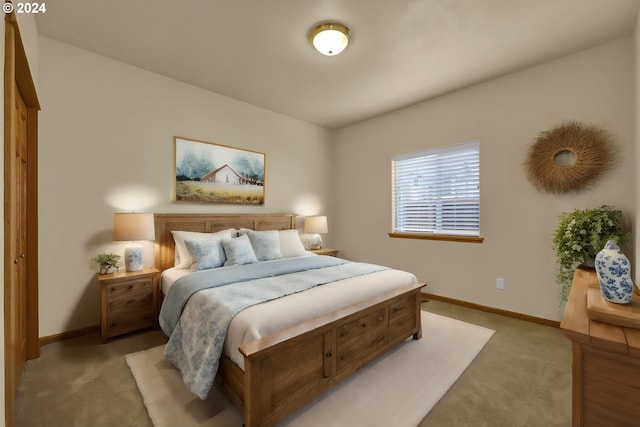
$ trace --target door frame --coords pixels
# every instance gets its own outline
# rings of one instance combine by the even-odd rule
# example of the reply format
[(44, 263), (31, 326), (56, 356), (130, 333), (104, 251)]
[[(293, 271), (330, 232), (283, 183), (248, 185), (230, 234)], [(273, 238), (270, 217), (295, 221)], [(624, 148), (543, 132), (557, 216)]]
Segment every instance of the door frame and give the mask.
[(9, 286), (12, 264), (9, 242), (14, 234), (11, 229), (12, 224), (7, 215), (13, 189), (8, 189), (6, 175), (12, 172), (10, 167), (7, 171), (8, 156), (13, 156), (6, 142), (15, 140), (16, 132), (14, 117), (14, 109), (17, 87), (27, 107), (27, 212), (26, 219), (27, 237), (26, 264), (27, 318), (27, 359), (38, 358), (40, 353), (38, 314), (38, 146), (38, 113), (40, 106), (19, 29), (15, 13), (5, 15), (4, 97), (4, 160), (5, 168), (4, 207), (5, 213), (3, 234), (5, 251), (4, 262), (4, 310), (5, 388), (5, 425), (12, 426), (14, 419), (15, 395), (18, 384), (6, 376), (14, 373), (11, 358), (6, 355), (7, 340), (11, 333), (11, 322), (7, 323), (7, 317), (12, 311)]

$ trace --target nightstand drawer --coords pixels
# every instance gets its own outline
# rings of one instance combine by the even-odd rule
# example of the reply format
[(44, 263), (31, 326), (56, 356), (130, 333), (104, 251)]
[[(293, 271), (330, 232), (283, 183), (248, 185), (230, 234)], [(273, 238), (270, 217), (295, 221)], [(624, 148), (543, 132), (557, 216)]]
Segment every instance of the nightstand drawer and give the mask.
[(107, 290), (107, 316), (124, 310), (131, 311), (142, 311), (149, 308), (153, 302), (153, 278), (141, 278), (108, 285)]
[(107, 293), (109, 300), (117, 299), (126, 296), (146, 294), (153, 294), (153, 278), (140, 278), (138, 279), (134, 279), (118, 282), (120, 283), (109, 284), (108, 287)]
[(148, 289), (148, 291), (142, 292), (139, 291), (122, 294), (116, 297), (109, 297), (107, 301), (107, 316), (111, 316), (123, 311), (143, 311), (149, 308), (153, 303), (153, 294), (152, 289)]
[(107, 323), (106, 328), (108, 336), (113, 336), (135, 331), (149, 327), (154, 326), (155, 322), (155, 313), (151, 310), (144, 312), (124, 312), (116, 316), (107, 316)]

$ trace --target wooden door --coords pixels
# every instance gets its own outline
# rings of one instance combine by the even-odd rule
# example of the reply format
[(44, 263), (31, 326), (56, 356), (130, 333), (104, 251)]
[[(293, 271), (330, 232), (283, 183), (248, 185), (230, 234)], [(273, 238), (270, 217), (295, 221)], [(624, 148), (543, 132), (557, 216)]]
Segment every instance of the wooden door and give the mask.
[(4, 332), (5, 426), (13, 426), (15, 396), (26, 360), (39, 357), (38, 310), (38, 224), (37, 176), (38, 112), (40, 108), (15, 16), (13, 12), (5, 17), (4, 110), (4, 300)]
[(15, 96), (11, 114), (13, 123), (14, 137), (7, 144), (7, 149), (5, 163), (5, 224), (9, 226), (5, 230), (7, 245), (6, 255), (10, 261), (8, 265), (8, 283), (5, 283), (5, 347), (5, 361), (8, 369), (5, 369), (5, 380), (7, 389), (14, 393), (17, 389), (22, 371), (27, 358), (27, 264), (29, 260), (27, 256), (27, 158), (27, 107), (14, 81)]
[(28, 210), (27, 201), (27, 107), (16, 85), (15, 90), (15, 127), (16, 131), (14, 167), (15, 181), (15, 224), (16, 228), (15, 239), (16, 239), (14, 265), (16, 269), (16, 283), (11, 285), (14, 289), (12, 306), (14, 307), (13, 320), (15, 335), (15, 366), (16, 386), (21, 375), (27, 356), (27, 264), (29, 260), (27, 256), (27, 214)]

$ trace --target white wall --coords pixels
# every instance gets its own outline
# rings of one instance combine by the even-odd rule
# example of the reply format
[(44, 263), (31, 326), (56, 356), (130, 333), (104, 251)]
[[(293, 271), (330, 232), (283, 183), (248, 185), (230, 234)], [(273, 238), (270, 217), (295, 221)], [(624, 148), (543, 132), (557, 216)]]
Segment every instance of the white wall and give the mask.
[[(96, 278), (97, 266), (89, 260), (105, 249), (123, 253), (124, 245), (112, 242), (113, 212), (132, 210), (147, 212), (290, 212), (302, 214), (332, 214), (330, 174), (332, 155), (331, 134), (327, 130), (121, 63), (45, 38), (40, 38), (40, 100), (43, 109), (40, 122), (40, 168), (39, 172), (40, 230), (40, 337), (99, 324), (99, 293)], [(266, 199), (264, 207), (221, 205), (179, 204), (172, 202), (173, 164), (173, 136), (197, 139), (266, 153)], [(145, 245), (145, 265), (153, 265), (153, 247), (151, 243)]]
[[(331, 231), (342, 254), (350, 258), (383, 263), (411, 271), (428, 284), (426, 292), (558, 321), (562, 312), (554, 279), (555, 259), (551, 241), (559, 213), (565, 211), (608, 204), (616, 206), (632, 217), (637, 209), (633, 188), (635, 175), (633, 39), (626, 38), (459, 91), (337, 131), (335, 139), (336, 210), (339, 214)], [(391, 157), (396, 154), (467, 142), (478, 139), (481, 144), (481, 234), (486, 240), (481, 244), (388, 238), (391, 227)], [(576, 120), (601, 126), (611, 133), (619, 154), (617, 166), (589, 190), (576, 195), (554, 195), (537, 191), (525, 178), (522, 165), (528, 148), (540, 132), (559, 124), (564, 120)], [(506, 290), (496, 290), (496, 277), (506, 279)]]

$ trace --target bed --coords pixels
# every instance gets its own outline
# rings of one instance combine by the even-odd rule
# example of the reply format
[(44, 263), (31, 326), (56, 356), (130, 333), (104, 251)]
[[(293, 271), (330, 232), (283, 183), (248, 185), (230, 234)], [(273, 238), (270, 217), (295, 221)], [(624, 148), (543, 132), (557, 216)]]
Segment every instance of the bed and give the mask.
[[(282, 328), (270, 333), (258, 332), (256, 340), (250, 337), (236, 342), (229, 338), (225, 343), (225, 352), (220, 358), (216, 380), (229, 398), (244, 415), (245, 426), (250, 427), (272, 425), (376, 358), (410, 337), (421, 339), (420, 290), (425, 285), (405, 278), (394, 284), (396, 271), (386, 270), (344, 280), (375, 285), (366, 287), (380, 289), (373, 294), (368, 289), (363, 296), (352, 296), (337, 305), (315, 304), (316, 312), (307, 315), (311, 317), (300, 322), (282, 315)], [(211, 233), (232, 228), (261, 231), (272, 230), (296, 230), (296, 216), (292, 214), (155, 214), (156, 240), (156, 267), (167, 274), (176, 263), (174, 242), (172, 231), (185, 231)], [(233, 320), (229, 329), (230, 336), (235, 324), (250, 323), (254, 312), (283, 313), (283, 304), (297, 307), (321, 297), (321, 293), (330, 292), (334, 282), (241, 311)]]

